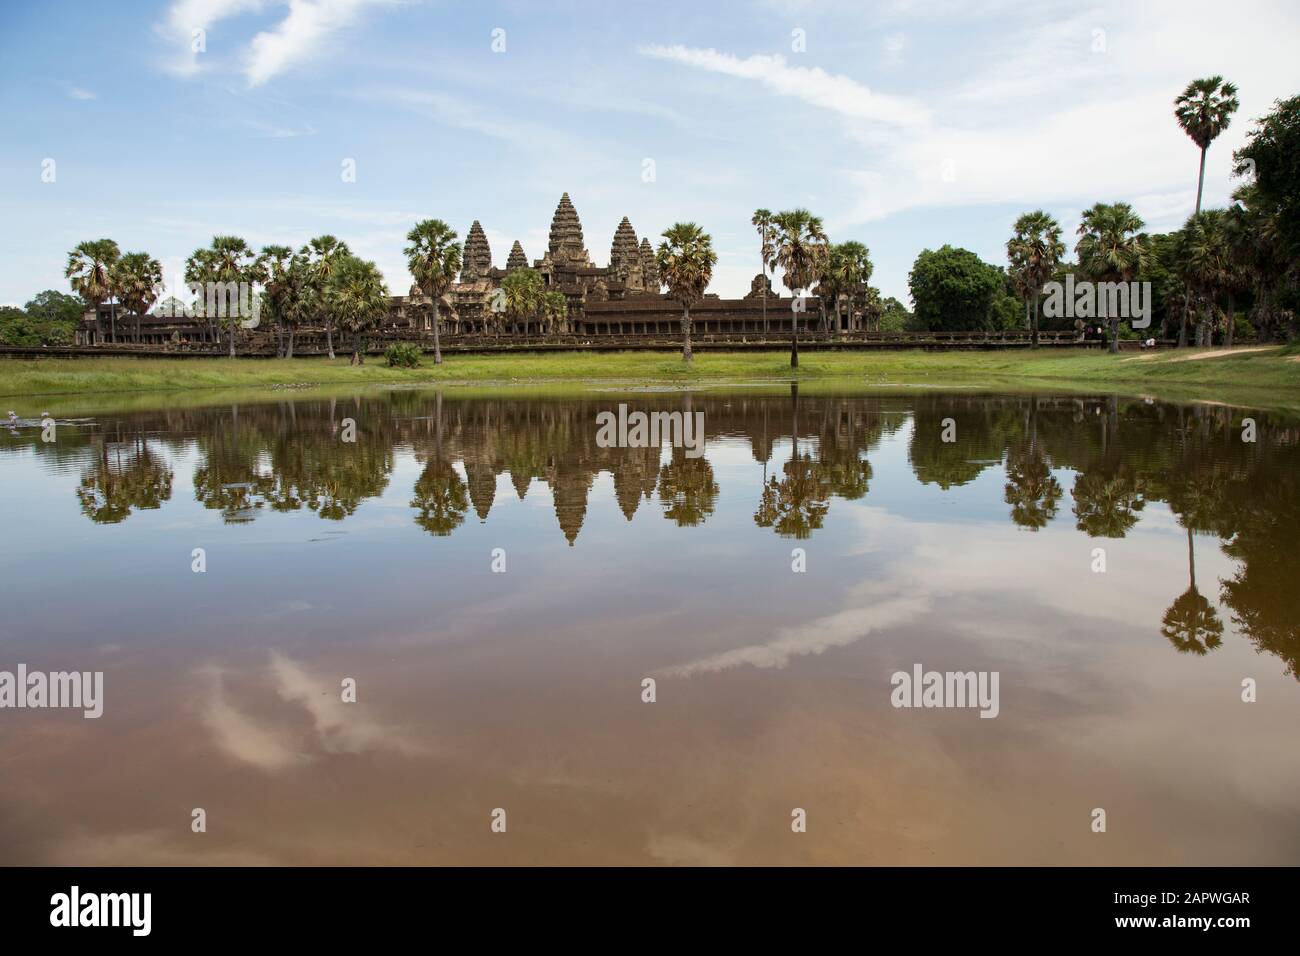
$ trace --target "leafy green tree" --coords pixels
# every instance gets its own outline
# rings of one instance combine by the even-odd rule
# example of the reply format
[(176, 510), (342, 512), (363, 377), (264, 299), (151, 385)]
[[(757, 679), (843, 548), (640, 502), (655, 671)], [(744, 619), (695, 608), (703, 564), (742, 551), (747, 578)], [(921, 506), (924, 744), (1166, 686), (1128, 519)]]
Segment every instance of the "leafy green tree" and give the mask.
[(138, 343), (141, 337), (141, 325), (143, 318), (157, 301), (163, 282), (162, 267), (159, 261), (142, 252), (124, 253), (109, 271), (121, 302), (134, 318), (134, 340)]
[(461, 249), (457, 241), (457, 233), (441, 220), (427, 219), (417, 223), (407, 234), (408, 245), (405, 249), (409, 270), (416, 284), (431, 302), (431, 320), (434, 336), (434, 358), (436, 366), (442, 364), (439, 325), (439, 299), (456, 279), (461, 269)]
[(94, 316), (97, 340), (103, 340), (98, 308), (111, 295), (110, 270), (120, 254), (118, 245), (112, 239), (101, 239), (79, 243), (70, 253), (65, 271), (73, 291), (82, 298)]
[[(290, 247), (282, 245), (269, 245), (262, 248), (258, 261), (265, 283), (265, 300), (276, 328), (277, 357), (285, 356), (285, 333), (288, 326), (288, 316), (290, 312), (290, 301), (295, 291), (292, 285), (295, 277), (291, 270), (294, 254)], [(305, 273), (299, 272), (299, 277)]]
[(389, 310), (390, 298), (383, 277), (375, 263), (350, 256), (336, 260), (325, 288), (325, 302), (328, 313), (337, 319), (341, 331), (348, 336), (351, 343), (350, 365), (360, 365), (364, 363), (365, 336), (372, 329), (378, 326)]
[(509, 317), (512, 323), (512, 330), (517, 332), (520, 321), (527, 325), (528, 321), (538, 315), (544, 303), (545, 290), (541, 274), (533, 268), (520, 268), (511, 272), (504, 277), (501, 283), (501, 290), (504, 307), (504, 314)]
[(1014, 224), (1012, 237), (1006, 245), (1013, 280), (1025, 303), (1027, 312), (1031, 312), (1031, 347), (1037, 348), (1039, 340), (1039, 313), (1042, 288), (1051, 277), (1065, 251), (1061, 236), (1061, 229), (1056, 220), (1043, 210), (1036, 210), (1019, 217)]
[(1274, 109), (1257, 124), (1250, 134), (1246, 145), (1234, 153), (1235, 167), (1238, 176), (1253, 172), (1258, 191), (1257, 207), (1270, 209), (1275, 217), (1278, 240), (1292, 263), (1300, 257), (1300, 95), (1274, 103)]
[[(334, 272), (339, 263), (351, 257), (351, 252), (346, 243), (329, 234), (325, 234), (312, 239), (300, 249), (299, 254), (307, 259), (308, 270), (318, 301), (323, 305), (326, 299), (328, 287)], [(328, 355), (332, 360), (335, 356), (333, 342), (334, 317), (326, 307), (324, 315)]]
[(213, 327), (214, 319), (221, 319), (220, 311), (226, 310), (229, 329), (229, 356), (234, 358), (236, 333), (241, 319), (240, 310), (231, 306), (230, 297), (223, 292), (227, 289), (240, 292), (240, 286), (252, 287), (261, 278), (261, 267), (253, 250), (244, 239), (236, 236), (214, 236), (209, 248), (196, 250), (187, 260), (185, 274), (186, 281), (203, 287), (200, 297), (209, 328)]
[(567, 320), (568, 310), (568, 303), (567, 296), (559, 290), (552, 290), (544, 293), (542, 310), (545, 318), (547, 334), (554, 334), (563, 329)]
[[(1103, 204), (1099, 202), (1083, 213), (1078, 232), (1080, 238), (1076, 245), (1081, 270), (1094, 282), (1130, 282), (1143, 266), (1146, 255), (1146, 237), (1138, 233), (1145, 225), (1128, 203)], [(1120, 316), (1112, 314), (1109, 318), (1109, 351), (1118, 353)]]
[(712, 276), (718, 257), (712, 246), (711, 237), (695, 223), (679, 222), (666, 229), (656, 254), (656, 259), (660, 281), (668, 287), (670, 296), (679, 302), (683, 309), (681, 324), (683, 339), (682, 361), (688, 363), (692, 361), (690, 308), (702, 298)]
[(1001, 274), (971, 251), (946, 245), (937, 250), (923, 250), (917, 258), (909, 275), (909, 288), (915, 308), (916, 323), (923, 329), (930, 331), (978, 331), (990, 328), (992, 305), (1002, 286)]
[[(796, 299), (796, 304), (801, 305), (800, 294), (813, 287), (824, 274), (829, 258), (829, 244), (822, 220), (802, 207), (778, 213), (773, 219), (776, 234), (774, 259), (783, 271), (783, 282)], [(798, 340), (799, 310), (792, 313), (791, 367), (798, 367)]]
[(25, 304), (24, 311), (35, 320), (56, 325), (64, 325), (71, 331), (79, 322), (85, 308), (78, 297), (54, 290), (46, 290), (37, 294)]
[(1178, 244), (1178, 270), (1188, 290), (1190, 299), (1201, 308), (1201, 320), (1197, 326), (1195, 343), (1198, 347), (1211, 345), (1213, 314), (1218, 297), (1231, 281), (1232, 271), (1228, 229), (1228, 214), (1223, 210), (1208, 210), (1192, 215), (1180, 234)]
[(831, 299), (835, 330), (838, 336), (843, 329), (840, 318), (844, 297), (849, 299), (849, 324), (852, 324), (853, 303), (860, 290), (870, 279), (873, 269), (868, 248), (862, 243), (851, 240), (830, 246), (827, 268), (822, 278), (822, 286)]

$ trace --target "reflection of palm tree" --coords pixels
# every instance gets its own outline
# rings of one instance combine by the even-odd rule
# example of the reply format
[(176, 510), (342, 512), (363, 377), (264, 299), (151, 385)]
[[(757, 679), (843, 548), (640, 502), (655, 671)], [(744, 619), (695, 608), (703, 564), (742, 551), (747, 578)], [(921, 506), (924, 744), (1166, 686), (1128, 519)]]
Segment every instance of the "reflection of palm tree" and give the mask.
[[(778, 535), (802, 540), (810, 537), (812, 531), (821, 528), (829, 508), (831, 482), (824, 464), (799, 450), (798, 391), (797, 382), (791, 385), (792, 411), (792, 455), (783, 467), (784, 479), (770, 478), (765, 483), (754, 519), (757, 526), (774, 528)], [(864, 461), (865, 473), (862, 483), (870, 476), (870, 465)]]
[(1014, 523), (1035, 532), (1045, 526), (1056, 514), (1059, 501), (1062, 495), (1062, 488), (1040, 453), (1028, 452), (1010, 461), (1007, 472), (1008, 482), (1005, 487), (1004, 500), (1012, 506), (1011, 517)]
[(680, 526), (698, 526), (713, 512), (719, 487), (715, 480), (712, 467), (705, 457), (689, 458), (681, 448), (674, 448), (670, 462), (661, 468), (659, 483), (659, 496), (667, 518), (676, 522)]
[(1196, 588), (1192, 529), (1187, 527), (1188, 542), (1189, 588), (1175, 600), (1165, 613), (1162, 622), (1161, 632), (1179, 652), (1203, 655), (1219, 646), (1224, 627), (1212, 605)]
[(443, 454), (442, 394), (439, 390), (435, 395), (435, 449), (414, 487), (415, 496), (410, 505), (419, 511), (414, 522), (436, 536), (447, 536), (463, 522), (469, 506), (467, 487)]
[(410, 505), (418, 511), (415, 521), (419, 526), (437, 536), (447, 536), (464, 521), (469, 505), (467, 487), (450, 463), (436, 459), (428, 462), (414, 486), (415, 496)]
[(785, 479), (779, 481), (773, 476), (764, 487), (758, 509), (753, 517), (759, 527), (772, 527), (779, 536), (806, 540), (814, 530), (821, 528), (828, 512), (831, 484), (822, 465), (808, 454), (796, 452), (784, 466)]
[(155, 510), (171, 497), (173, 473), (169, 466), (155, 455), (143, 439), (137, 439), (135, 447), (124, 459), (120, 446), (110, 458), (107, 441), (103, 443), (92, 467), (83, 474), (77, 490), (82, 512), (95, 523), (108, 524), (123, 522), (134, 510)]
[(1092, 537), (1123, 538), (1138, 521), (1138, 514), (1146, 505), (1139, 482), (1121, 470), (1110, 474), (1098, 472), (1085, 472), (1077, 475), (1072, 492), (1075, 501), (1073, 512), (1077, 520), (1077, 528)]

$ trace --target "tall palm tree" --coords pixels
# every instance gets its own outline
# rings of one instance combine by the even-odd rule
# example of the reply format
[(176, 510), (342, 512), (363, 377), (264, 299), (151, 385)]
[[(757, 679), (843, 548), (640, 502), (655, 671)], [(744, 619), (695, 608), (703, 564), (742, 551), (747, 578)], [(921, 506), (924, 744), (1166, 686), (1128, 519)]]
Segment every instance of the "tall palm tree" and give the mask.
[[(350, 257), (351, 253), (346, 243), (329, 234), (325, 234), (312, 239), (300, 250), (300, 254), (308, 259), (310, 273), (318, 296), (323, 304), (326, 300), (325, 292), (338, 262)], [(335, 358), (333, 343), (333, 317), (327, 308), (324, 317), (327, 340), (327, 350), (329, 358)]]
[[(811, 288), (824, 273), (829, 254), (828, 241), (821, 218), (813, 215), (806, 209), (797, 208), (779, 213), (772, 219), (776, 232), (774, 259), (783, 271), (783, 282), (797, 299), (801, 291)], [(792, 313), (791, 367), (798, 367), (798, 311)]]
[(690, 308), (693, 304), (701, 299), (711, 279), (718, 257), (712, 246), (711, 237), (696, 224), (679, 222), (668, 228), (663, 234), (664, 240), (658, 248), (656, 258), (660, 280), (668, 287), (670, 295), (681, 303), (683, 310), (682, 323), (683, 345), (682, 360), (688, 363), (692, 361)]
[(118, 245), (111, 238), (81, 242), (70, 252), (65, 272), (73, 291), (78, 294), (93, 312), (97, 340), (102, 338), (98, 307), (111, 295), (110, 270), (120, 254)]
[(325, 301), (329, 312), (337, 318), (342, 332), (350, 337), (351, 347), (350, 365), (363, 365), (364, 337), (370, 329), (378, 325), (389, 310), (390, 297), (382, 275), (375, 263), (350, 256), (335, 258), (325, 290)]
[(566, 295), (557, 289), (543, 293), (543, 312), (546, 320), (547, 334), (554, 334), (562, 329), (568, 313), (568, 301)]
[(1207, 150), (1212, 141), (1228, 128), (1231, 116), (1238, 108), (1237, 88), (1232, 83), (1224, 82), (1220, 75), (1193, 80), (1175, 100), (1175, 115), (1182, 129), (1200, 149), (1200, 159), (1195, 213), (1200, 213)]
[(1196, 346), (1209, 345), (1212, 334), (1213, 316), (1216, 301), (1231, 280), (1232, 270), (1227, 211), (1215, 209), (1194, 214), (1188, 221), (1179, 235), (1178, 269), (1191, 297), (1201, 308), (1201, 318), (1196, 331)]
[(138, 343), (141, 337), (141, 319), (157, 301), (163, 282), (161, 262), (142, 252), (126, 253), (118, 259), (110, 271), (113, 283), (123, 304), (135, 318), (134, 340)]
[(457, 242), (457, 233), (441, 220), (429, 219), (417, 223), (407, 235), (408, 245), (405, 249), (410, 273), (421, 290), (431, 301), (435, 364), (442, 364), (439, 327), (439, 299), (456, 278), (461, 269), (461, 249)]
[(762, 272), (765, 282), (765, 287), (763, 291), (763, 331), (766, 336), (768, 330), (767, 311), (767, 274), (773, 264), (774, 246), (776, 235), (771, 211), (765, 208), (759, 208), (752, 214), (751, 223), (756, 229), (760, 237)]
[(532, 268), (521, 268), (512, 272), (503, 279), (500, 286), (504, 301), (505, 314), (509, 316), (516, 331), (521, 320), (524, 322), (526, 332), (528, 320), (539, 312), (543, 304), (544, 289), (541, 274)]
[[(1082, 271), (1094, 282), (1130, 282), (1144, 263), (1146, 254), (1146, 237), (1138, 234), (1145, 224), (1128, 203), (1103, 204), (1098, 203), (1084, 213), (1078, 231), (1080, 238), (1075, 248)], [(1109, 316), (1110, 336), (1109, 351), (1118, 353), (1119, 315)]]
[(821, 282), (832, 298), (832, 309), (837, 337), (842, 331), (840, 317), (843, 298), (847, 295), (849, 306), (849, 323), (851, 327), (853, 311), (853, 303), (861, 287), (870, 280), (873, 269), (868, 248), (860, 242), (851, 240), (830, 246), (826, 271)]
[(1050, 279), (1065, 252), (1061, 229), (1057, 221), (1043, 210), (1036, 210), (1018, 217), (1013, 227), (1013, 235), (1007, 244), (1007, 253), (1017, 287), (1025, 297), (1027, 313), (1032, 302), (1031, 337), (1031, 348), (1037, 348), (1039, 341), (1039, 311), (1041, 289)]
[(282, 357), (284, 352), (284, 333), (287, 320), (289, 299), (292, 294), (290, 268), (293, 258), (293, 251), (290, 247), (282, 245), (270, 245), (262, 248), (258, 261), (265, 280), (265, 292), (276, 325), (277, 347), (277, 357)]

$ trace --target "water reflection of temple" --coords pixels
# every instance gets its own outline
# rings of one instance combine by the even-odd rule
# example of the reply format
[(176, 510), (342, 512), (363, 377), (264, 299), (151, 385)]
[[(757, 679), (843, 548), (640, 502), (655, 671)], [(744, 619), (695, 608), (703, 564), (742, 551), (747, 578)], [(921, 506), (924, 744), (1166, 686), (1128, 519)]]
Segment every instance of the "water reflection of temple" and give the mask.
[[(756, 526), (790, 539), (808, 538), (836, 518), (836, 502), (871, 498), (872, 455), (888, 435), (904, 441), (914, 479), (939, 491), (961, 489), (992, 469), (999, 475), (1001, 514), (1028, 534), (1065, 523), (1087, 537), (1104, 541), (1129, 535), (1156, 501), (1168, 507), (1186, 534), (1187, 586), (1154, 626), (1178, 652), (1207, 655), (1220, 646), (1225, 625), (1213, 598), (1258, 648), (1277, 655), (1300, 678), (1300, 556), (1293, 545), (1300, 521), (1300, 432), (1295, 420), (1255, 410), (1257, 441), (1242, 442), (1240, 411), (1223, 407), (1166, 405), (1111, 397), (944, 395), (898, 397), (777, 394), (638, 394), (635, 405), (645, 410), (704, 410), (706, 454), (697, 460), (659, 448), (600, 448), (596, 443), (595, 414), (610, 407), (611, 399), (452, 399), (415, 392), (391, 392), (353, 398), (130, 413), (87, 428), (61, 428), (58, 443), (41, 443), (35, 428), (0, 436), (0, 454), (21, 445), (57, 471), (75, 471), (77, 507), (94, 523), (120, 523), (140, 511), (166, 509), (172, 499), (175, 461), (192, 453), (194, 499), (229, 523), (246, 523), (272, 512), (310, 511), (329, 521), (343, 521), (389, 486), (397, 454), (411, 454), (421, 467), (410, 491), (410, 519), (433, 536), (451, 535), (473, 514), (489, 522), (503, 475), (521, 500), (544, 484), (551, 494), (557, 526), (570, 545), (580, 538), (597, 478), (611, 477), (615, 505), (628, 521), (648, 506), (683, 529), (708, 524), (725, 489), (709, 463), (720, 442), (748, 444), (758, 490), (747, 504)], [(1216, 583), (1196, 574), (1197, 549), (1209, 546), (1209, 537), (1237, 564), (1234, 575)], [(356, 443), (341, 444), (338, 428), (345, 417), (358, 422)], [(946, 419), (956, 424), (953, 442), (941, 440)]]

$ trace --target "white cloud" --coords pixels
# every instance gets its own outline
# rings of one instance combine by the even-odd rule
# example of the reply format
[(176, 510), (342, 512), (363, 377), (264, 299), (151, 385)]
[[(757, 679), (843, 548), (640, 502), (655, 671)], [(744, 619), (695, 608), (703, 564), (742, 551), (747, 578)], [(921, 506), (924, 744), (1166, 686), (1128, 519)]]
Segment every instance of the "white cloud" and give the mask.
[(186, 76), (199, 72), (198, 54), (194, 49), (196, 30), (205, 32), (220, 21), (243, 13), (261, 10), (264, 0), (178, 0), (169, 9), (164, 23), (159, 26), (159, 31), (177, 46), (180, 56), (166, 61), (166, 68), (177, 75)]
[(329, 35), (351, 23), (361, 8), (383, 0), (290, 0), (288, 16), (273, 29), (259, 33), (251, 43), (245, 65), (245, 73), (250, 86), (257, 86), (312, 55)]
[(679, 44), (670, 46), (652, 45), (639, 49), (643, 55), (670, 60), (708, 71), (759, 82), (777, 95), (799, 99), (811, 105), (849, 117), (905, 127), (926, 124), (930, 112), (909, 99), (874, 93), (867, 87), (845, 76), (830, 74), (818, 67), (790, 67), (783, 56), (757, 54), (744, 59), (712, 49), (689, 48)]
[(71, 98), (85, 101), (97, 99), (97, 94), (91, 91), (78, 87), (71, 87), (68, 91), (68, 96)]

